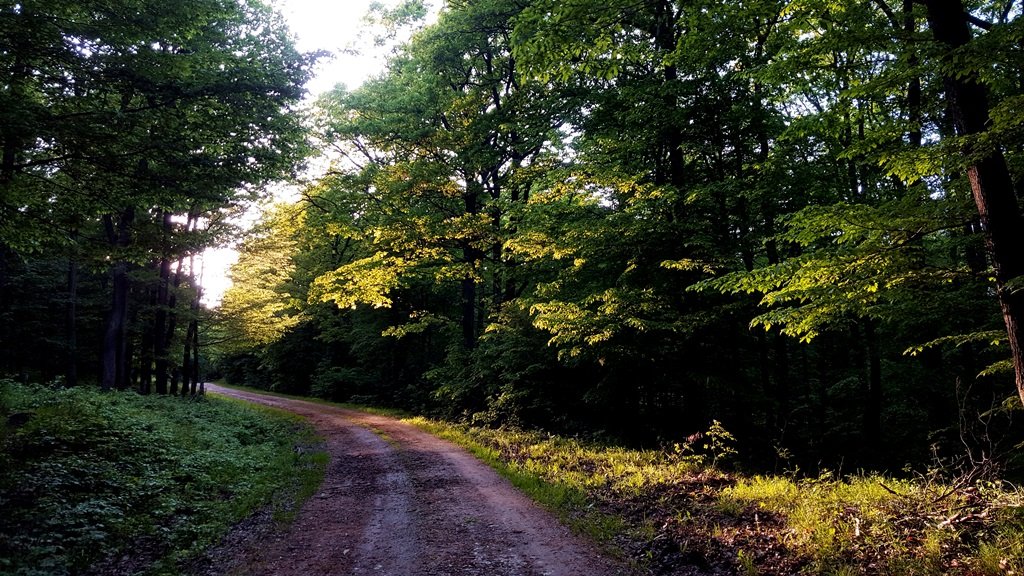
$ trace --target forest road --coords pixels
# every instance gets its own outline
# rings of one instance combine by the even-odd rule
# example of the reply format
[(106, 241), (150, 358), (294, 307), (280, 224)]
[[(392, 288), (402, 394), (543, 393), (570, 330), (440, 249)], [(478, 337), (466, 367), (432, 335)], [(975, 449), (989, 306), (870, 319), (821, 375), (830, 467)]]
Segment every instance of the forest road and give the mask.
[(221, 570), (229, 574), (302, 575), (446, 576), (603, 576), (629, 573), (623, 566), (599, 554), (592, 544), (573, 534), (488, 467), (461, 448), (396, 419), (302, 401), (207, 385), (209, 392), (280, 408), (306, 417), (323, 437), (330, 458), (322, 487), (304, 504), (293, 523), (283, 530), (271, 530), (255, 541), (218, 552), (232, 556)]

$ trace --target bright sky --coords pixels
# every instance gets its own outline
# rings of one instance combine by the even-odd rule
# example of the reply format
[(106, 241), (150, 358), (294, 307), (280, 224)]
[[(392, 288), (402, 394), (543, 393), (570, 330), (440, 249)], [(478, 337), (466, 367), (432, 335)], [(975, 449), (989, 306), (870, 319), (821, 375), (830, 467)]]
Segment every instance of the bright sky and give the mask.
[[(373, 47), (369, 38), (359, 38), (364, 26), (364, 19), (372, 0), (276, 0), (274, 4), (287, 21), (290, 28), (297, 38), (297, 47), (302, 51), (326, 50), (335, 54), (335, 58), (323, 62), (318, 67), (316, 77), (306, 86), (314, 96), (330, 89), (339, 83), (345, 83), (350, 88), (354, 88), (383, 67), (383, 59), (373, 54)], [(395, 5), (396, 0), (382, 2), (386, 5)], [(359, 54), (346, 53), (357, 50)]]
[[(291, 31), (296, 37), (298, 50), (306, 52), (324, 50), (332, 53), (335, 57), (323, 59), (315, 71), (315, 76), (307, 85), (311, 99), (341, 83), (351, 89), (356, 87), (372, 76), (383, 70), (385, 49), (374, 48), (371, 34), (365, 30), (364, 18), (373, 0), (273, 0), (273, 5), (285, 18)], [(231, 284), (228, 274), (229, 267), (237, 260), (238, 253), (232, 248), (207, 249), (203, 255), (203, 268), (204, 304), (215, 307)], [(386, 6), (395, 6), (400, 0), (377, 0)], [(435, 14), (439, 0), (427, 3), (432, 6), (431, 15)]]

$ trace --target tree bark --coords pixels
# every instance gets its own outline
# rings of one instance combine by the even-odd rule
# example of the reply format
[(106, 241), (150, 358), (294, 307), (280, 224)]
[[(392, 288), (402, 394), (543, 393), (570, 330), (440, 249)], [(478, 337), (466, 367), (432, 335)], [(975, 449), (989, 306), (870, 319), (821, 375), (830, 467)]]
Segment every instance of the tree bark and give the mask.
[[(1024, 403), (1024, 289), (1014, 289), (1009, 283), (1024, 276), (1024, 224), (1013, 183), (1005, 158), (997, 148), (981, 155), (976, 150), (966, 149), (967, 157), (972, 158), (967, 173), (985, 237), (986, 248), (994, 270), (997, 295), (1006, 328), (1014, 368), (1017, 392)], [(944, 79), (949, 114), (958, 134), (965, 137), (985, 133), (990, 111), (987, 89), (974, 74), (956, 75), (949, 73)], [(926, 0), (927, 16), (935, 40), (953, 51), (968, 44), (972, 37), (962, 0)]]
[(181, 371), (182, 375), (182, 383), (181, 396), (193, 397), (204, 392), (200, 385), (198, 324), (202, 293), (202, 287), (196, 284), (194, 255), (189, 255), (189, 282), (195, 289), (195, 295), (190, 307), (191, 315), (186, 331)]
[[(177, 314), (175, 310), (177, 303), (177, 292), (180, 287), (181, 277), (181, 273), (183, 265), (183, 257), (179, 257), (177, 261), (177, 266), (173, 282), (173, 288), (168, 297), (167, 328), (164, 337), (164, 341), (166, 345), (164, 352), (164, 362), (166, 366), (165, 371), (170, 367), (170, 361), (167, 348), (174, 339), (174, 334), (177, 328)], [(171, 378), (168, 393), (172, 395), (178, 395), (178, 383), (180, 376), (180, 372), (177, 368), (171, 371)]]
[[(153, 368), (154, 340), (155, 336), (153, 322), (146, 322), (144, 321), (140, 323), (145, 327), (142, 331), (139, 358), (139, 372), (138, 393), (145, 395), (151, 393), (153, 388)], [(158, 304), (157, 290), (150, 285), (147, 289), (149, 297), (148, 306), (148, 310), (155, 310)]]
[(120, 214), (115, 227), (112, 214), (103, 217), (108, 239), (115, 251), (115, 263), (111, 269), (112, 283), (111, 306), (107, 317), (102, 350), (102, 368), (101, 387), (105, 392), (117, 388), (125, 388), (128, 371), (125, 364), (126, 352), (126, 333), (128, 310), (128, 296), (130, 285), (128, 274), (128, 265), (117, 252), (127, 247), (130, 243), (130, 234), (129, 229), (134, 219), (134, 208), (128, 207)]
[(78, 268), (77, 255), (73, 254), (69, 257), (68, 268), (68, 292), (67, 315), (67, 360), (65, 382), (66, 387), (77, 387), (78, 379), (77, 366), (78, 362), (77, 351), (77, 316)]
[(868, 373), (863, 424), (864, 445), (868, 454), (876, 454), (880, 453), (882, 435), (881, 434), (881, 415), (883, 403), (881, 371), (881, 360), (879, 342), (874, 321), (869, 319), (865, 323), (865, 343), (867, 355)]
[(191, 347), (193, 356), (191, 364), (191, 377), (190, 396), (194, 398), (197, 394), (201, 395), (205, 393), (205, 389), (200, 381), (200, 346), (198, 326), (200, 302), (202, 294), (202, 288), (197, 286), (196, 297), (193, 304), (193, 309), (194, 313), (190, 323), (190, 327), (192, 335), (192, 343)]
[[(920, 148), (923, 136), (922, 131), (922, 117), (921, 112), (922, 88), (920, 75), (915, 74), (908, 85), (907, 96), (907, 108), (910, 124), (909, 138), (911, 146), (915, 148)], [(913, 46), (914, 35), (917, 31), (917, 24), (913, 12), (914, 0), (903, 0), (902, 8), (904, 40), (909, 46)], [(913, 53), (908, 60), (908, 64), (912, 67), (916, 67), (919, 59)]]
[[(468, 268), (465, 276), (461, 281), (461, 325), (464, 345), (468, 349), (476, 348), (477, 334), (477, 296), (478, 288), (474, 270), (477, 264), (484, 258), (485, 254), (482, 250), (472, 245), (472, 240), (464, 240), (462, 248), (462, 259)], [(466, 190), (463, 197), (466, 214), (479, 214), (482, 189), (481, 184), (475, 181), (473, 177), (467, 178)]]
[(189, 395), (192, 372), (191, 368), (193, 333), (196, 327), (194, 322), (191, 319), (186, 329), (186, 333), (183, 345), (183, 350), (182, 363), (180, 371), (182, 380), (181, 385), (181, 395), (184, 397)]
[(152, 341), (153, 345), (155, 391), (159, 394), (166, 395), (168, 391), (168, 365), (167, 352), (168, 344), (166, 340), (167, 322), (167, 312), (169, 293), (170, 259), (165, 255), (160, 261), (158, 268), (159, 272), (158, 286), (156, 292), (156, 306), (154, 315)]

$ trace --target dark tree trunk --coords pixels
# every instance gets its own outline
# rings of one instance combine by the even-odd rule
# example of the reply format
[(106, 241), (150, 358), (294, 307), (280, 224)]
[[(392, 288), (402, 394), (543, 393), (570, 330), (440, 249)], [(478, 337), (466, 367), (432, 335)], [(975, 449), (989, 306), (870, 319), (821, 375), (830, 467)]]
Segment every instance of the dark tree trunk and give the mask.
[(205, 389), (200, 381), (200, 346), (198, 326), (198, 319), (199, 303), (201, 296), (201, 288), (197, 293), (194, 307), (195, 309), (195, 315), (191, 321), (190, 325), (192, 336), (192, 352), (193, 356), (191, 364), (191, 379), (190, 396), (194, 397), (198, 394), (201, 395), (205, 393)]
[(196, 378), (197, 369), (193, 370), (193, 348), (198, 328), (198, 314), (200, 294), (200, 288), (196, 286), (195, 275), (195, 256), (189, 255), (189, 282), (196, 290), (196, 294), (190, 306), (191, 317), (186, 328), (186, 333), (183, 344), (183, 351), (181, 369), (182, 384), (181, 393), (183, 397), (195, 395)]
[[(921, 111), (922, 89), (920, 76), (916, 75), (910, 81), (907, 93), (907, 109), (910, 122), (910, 130), (909, 135), (911, 147), (919, 148), (922, 143), (922, 124)], [(903, 0), (902, 10), (905, 41), (909, 45), (913, 46), (914, 36), (918, 28), (913, 13), (914, 0)], [(918, 66), (918, 58), (913, 54), (908, 60), (908, 64), (912, 67)]]
[(168, 313), (170, 293), (170, 274), (169, 237), (172, 225), (172, 215), (165, 211), (162, 216), (163, 237), (162, 242), (162, 254), (158, 267), (159, 278), (156, 293), (156, 306), (154, 316), (152, 340), (155, 365), (155, 391), (159, 394), (167, 395), (168, 391), (168, 359), (167, 354), (168, 344)]
[(194, 257), (190, 256), (190, 280), (195, 289), (195, 296), (191, 304), (191, 317), (187, 329), (182, 371), (184, 380), (187, 384), (183, 383), (182, 394), (185, 395), (187, 389), (189, 398), (204, 394), (205, 390), (200, 381), (200, 369), (199, 334), (198, 325), (202, 294), (202, 287), (195, 283), (195, 262)]
[[(473, 246), (471, 239), (463, 242), (463, 261), (469, 269), (461, 282), (461, 325), (464, 345), (468, 349), (475, 349), (477, 338), (477, 280), (475, 276), (475, 268), (485, 255), (483, 251)], [(482, 185), (475, 181), (475, 177), (469, 177), (467, 181), (467, 189), (463, 197), (466, 214), (478, 214), (480, 209), (480, 196), (482, 192)]]
[(106, 391), (116, 388), (120, 389), (126, 387), (128, 370), (126, 363), (127, 339), (126, 335), (130, 281), (128, 277), (128, 265), (118, 253), (130, 244), (130, 227), (134, 219), (134, 208), (127, 208), (119, 215), (115, 226), (113, 216), (107, 215), (103, 218), (108, 238), (115, 252), (115, 262), (111, 270), (112, 280), (111, 306), (107, 317), (102, 350), (102, 367), (101, 388)]
[(168, 365), (167, 352), (168, 344), (166, 340), (167, 336), (167, 312), (169, 288), (170, 261), (166, 258), (162, 258), (159, 266), (160, 276), (156, 294), (156, 306), (154, 318), (152, 335), (153, 347), (155, 391), (159, 394), (168, 394)]
[[(168, 297), (168, 309), (167, 328), (164, 338), (165, 345), (164, 356), (165, 371), (170, 367), (170, 361), (167, 348), (173, 340), (177, 325), (177, 314), (175, 310), (177, 303), (177, 292), (180, 287), (183, 258), (179, 257), (173, 283), (173, 288)], [(169, 392), (172, 395), (178, 395), (178, 383), (180, 375), (179, 369), (172, 370)]]
[[(476, 313), (477, 285), (475, 279), (470, 277), (466, 277), (461, 282), (461, 323), (464, 346), (468, 349), (475, 349), (477, 336), (476, 329)], [(466, 259), (472, 258), (467, 254)], [(470, 253), (469, 248), (465, 252)]]
[[(0, 153), (0, 186), (5, 187), (13, 181), (19, 153), (23, 151), (25, 143), (25, 132), (9, 125), (0, 127), (0, 136), (2, 136), (2, 153)], [(17, 47), (13, 63), (5, 77), (6, 90), (10, 95), (12, 102), (26, 101), (25, 81), (29, 74), (29, 66), (25, 63), (22, 55), (17, 52), (21, 47)]]
[(863, 432), (865, 448), (868, 454), (879, 454), (881, 446), (881, 415), (883, 403), (881, 373), (881, 363), (879, 341), (873, 320), (866, 320), (865, 325), (865, 343), (867, 354), (868, 372), (863, 423)]
[(784, 432), (786, 428), (790, 411), (789, 362), (789, 354), (786, 336), (779, 331), (773, 333), (774, 365), (774, 391), (776, 410), (774, 425), (778, 431)]
[[(152, 392), (153, 376), (154, 331), (152, 322), (142, 322), (141, 324), (145, 327), (142, 332), (139, 359), (139, 374), (138, 393), (145, 395)], [(150, 310), (155, 310), (158, 304), (157, 290), (151, 286), (147, 289), (149, 296), (148, 304)]]
[(67, 315), (67, 360), (65, 385), (69, 387), (77, 386), (78, 382), (77, 331), (77, 314), (78, 270), (77, 255), (72, 254), (68, 263), (68, 292)]
[(128, 303), (128, 295), (129, 281), (127, 275), (127, 263), (119, 262), (112, 268), (112, 284), (111, 307), (108, 315), (104, 334), (102, 360), (103, 365), (101, 386), (103, 390), (120, 389), (125, 386), (124, 343), (126, 336), (126, 322)]
[[(685, 164), (682, 147), (683, 137), (677, 122), (678, 101), (673, 87), (678, 81), (678, 69), (674, 64), (664, 66), (663, 77), (665, 87), (663, 101), (668, 119), (663, 123), (661, 139), (667, 150), (667, 165), (663, 175), (656, 179), (663, 183), (668, 183), (679, 188), (685, 184), (684, 177)], [(674, 2), (660, 1), (654, 4), (654, 27), (650, 32), (659, 51), (667, 55), (678, 49), (677, 18)]]
[[(9, 307), (7, 294), (8, 260), (13, 255), (6, 245), (0, 242), (0, 310), (8, 311)], [(0, 370), (10, 371), (13, 363), (11, 361), (12, 352), (8, 346), (0, 346)], [(0, 342), (10, 342), (11, 322), (0, 321)]]
[[(1013, 183), (1006, 161), (1000, 150), (995, 149), (973, 161), (967, 170), (973, 196), (984, 232), (987, 251), (993, 266), (998, 299), (1006, 328), (1015, 374), (1017, 392), (1024, 403), (1024, 289), (1013, 289), (1008, 283), (1024, 276), (1024, 224)], [(962, 76), (948, 76), (944, 79), (948, 110), (959, 135), (975, 135), (985, 132), (989, 114), (988, 91), (973, 74)], [(926, 0), (929, 23), (936, 41), (954, 50), (971, 42), (971, 33), (961, 0)], [(967, 150), (968, 158), (973, 151)]]
[(181, 370), (182, 383), (181, 396), (188, 396), (189, 394), (192, 372), (191, 367), (192, 353), (193, 333), (195, 329), (195, 322), (190, 320), (186, 330), (186, 334), (183, 347), (183, 352)]
[(123, 359), (124, 372), (124, 377), (121, 381), (118, 388), (120, 390), (124, 390), (134, 385), (133, 379), (137, 377), (137, 372), (133, 371), (135, 350), (135, 346), (131, 339), (126, 338), (123, 349), (124, 361)]

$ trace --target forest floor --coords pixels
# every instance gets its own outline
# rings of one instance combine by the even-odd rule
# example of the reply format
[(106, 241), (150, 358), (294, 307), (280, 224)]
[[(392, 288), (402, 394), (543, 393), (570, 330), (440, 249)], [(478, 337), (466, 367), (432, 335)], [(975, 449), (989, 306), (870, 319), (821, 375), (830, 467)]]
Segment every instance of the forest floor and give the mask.
[(330, 459), (322, 487), (301, 509), (287, 528), (257, 531), (252, 535), (231, 539), (211, 555), (212, 564), (203, 570), (210, 574), (271, 574), (284, 576), (328, 574), (421, 575), (598, 576), (630, 573), (626, 567), (600, 553), (593, 544), (577, 536), (484, 464), (459, 447), (393, 418), (302, 401), (207, 385), (210, 392), (285, 409), (307, 418), (323, 438)]

